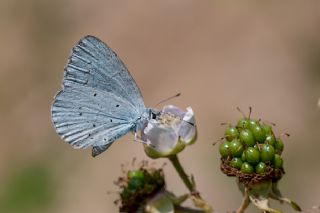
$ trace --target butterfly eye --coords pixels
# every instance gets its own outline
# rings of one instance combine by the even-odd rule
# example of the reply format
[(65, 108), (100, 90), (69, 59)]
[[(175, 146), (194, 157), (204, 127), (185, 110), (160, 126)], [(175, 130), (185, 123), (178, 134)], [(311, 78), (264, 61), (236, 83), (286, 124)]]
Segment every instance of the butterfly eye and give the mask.
[(154, 111), (150, 111), (150, 119), (157, 119), (157, 117), (161, 114), (158, 112)]
[(157, 115), (154, 113), (152, 113), (152, 119), (156, 119)]

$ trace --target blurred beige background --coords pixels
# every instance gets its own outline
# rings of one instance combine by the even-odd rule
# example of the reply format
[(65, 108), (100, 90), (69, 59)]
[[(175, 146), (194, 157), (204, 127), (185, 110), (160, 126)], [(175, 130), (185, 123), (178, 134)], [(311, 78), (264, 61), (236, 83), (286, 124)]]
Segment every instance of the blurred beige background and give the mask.
[[(132, 136), (128, 135), (115, 143), (108, 151), (95, 159), (90, 157), (90, 150), (74, 150), (62, 141), (51, 126), (50, 107), (54, 94), (60, 89), (64, 66), (72, 46), (83, 36), (89, 34), (97, 36), (114, 49), (125, 63), (141, 89), (147, 106), (152, 106), (159, 101), (181, 91), (183, 96), (170, 102), (181, 107), (192, 106), (196, 114), (199, 136), (197, 143), (184, 151), (180, 157), (188, 173), (194, 174), (201, 194), (220, 212), (236, 209), (242, 200), (233, 178), (228, 178), (220, 172), (218, 150), (210, 144), (223, 135), (224, 128), (220, 126), (220, 122), (235, 122), (242, 116), (236, 110), (236, 105), (247, 111), (247, 106), (253, 106), (253, 116), (277, 123), (277, 133), (288, 132), (292, 137), (285, 139), (286, 145), (284, 154), (286, 174), (282, 180), (280, 186), (284, 194), (300, 203), (305, 210), (320, 204), (320, 139), (320, 110), (317, 106), (320, 90), (320, 2), (316, 0), (264, 1), (163, 0), (159, 1), (141, 0), (94, 0), (90, 1), (78, 0), (31, 0), (27, 1), (0, 0), (0, 159), (0, 212), (61, 212), (94, 213), (117, 212), (117, 208), (113, 203), (117, 196), (106, 192), (118, 190), (112, 183), (120, 174), (120, 164), (129, 161), (136, 156), (139, 160), (146, 159), (141, 145), (132, 142)], [(188, 192), (169, 164), (165, 169), (169, 189), (178, 194)], [(282, 206), (283, 212), (293, 212), (286, 206)], [(253, 207), (247, 212), (258, 212)]]

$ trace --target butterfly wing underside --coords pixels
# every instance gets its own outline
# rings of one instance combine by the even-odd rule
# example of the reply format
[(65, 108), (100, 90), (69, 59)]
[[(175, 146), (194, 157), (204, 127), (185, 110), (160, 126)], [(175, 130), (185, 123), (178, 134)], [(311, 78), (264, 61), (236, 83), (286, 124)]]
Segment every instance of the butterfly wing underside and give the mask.
[(104, 151), (117, 139), (124, 135), (136, 125), (137, 120), (145, 110), (145, 108), (141, 94), (136, 84), (124, 64), (110, 48), (104, 43), (98, 39), (92, 36), (86, 36), (74, 47), (65, 68), (62, 90), (56, 96), (52, 105), (51, 111), (53, 124), (57, 132), (64, 140), (75, 148), (82, 148), (93, 147), (92, 154), (94, 156), (99, 154)]

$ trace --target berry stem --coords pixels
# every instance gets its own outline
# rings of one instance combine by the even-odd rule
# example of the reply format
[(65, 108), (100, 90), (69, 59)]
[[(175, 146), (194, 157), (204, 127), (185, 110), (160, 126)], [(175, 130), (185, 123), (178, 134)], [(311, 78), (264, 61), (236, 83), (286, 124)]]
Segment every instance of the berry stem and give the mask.
[(237, 210), (236, 213), (244, 213), (245, 209), (249, 206), (250, 202), (249, 196), (248, 194), (248, 190), (249, 189), (245, 188), (243, 196), (243, 198), (242, 202), (240, 206)]

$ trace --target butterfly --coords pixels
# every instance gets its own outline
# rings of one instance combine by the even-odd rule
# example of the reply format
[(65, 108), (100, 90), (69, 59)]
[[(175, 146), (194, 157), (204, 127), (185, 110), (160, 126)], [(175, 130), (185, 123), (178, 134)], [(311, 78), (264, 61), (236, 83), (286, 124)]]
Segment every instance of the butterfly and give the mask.
[(57, 132), (65, 142), (69, 143), (75, 149), (92, 147), (92, 156), (94, 157), (100, 154), (109, 148), (112, 143), (129, 132), (134, 132), (137, 139), (137, 132), (143, 129), (149, 119), (155, 116), (157, 112), (150, 108), (145, 107), (140, 90), (124, 64), (113, 50), (98, 38), (89, 35), (82, 38), (73, 48), (66, 65), (62, 84), (62, 88), (56, 95), (52, 104), (51, 111), (52, 122)]

